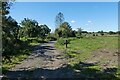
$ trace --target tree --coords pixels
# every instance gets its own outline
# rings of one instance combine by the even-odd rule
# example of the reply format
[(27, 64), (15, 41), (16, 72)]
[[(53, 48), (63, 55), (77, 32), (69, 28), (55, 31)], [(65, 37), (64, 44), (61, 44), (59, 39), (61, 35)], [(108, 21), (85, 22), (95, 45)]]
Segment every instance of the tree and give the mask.
[(61, 26), (60, 25), (64, 22), (64, 17), (63, 13), (59, 12), (55, 19), (55, 25), (57, 28)]
[(115, 32), (118, 34), (120, 34), (120, 31)]
[(46, 36), (50, 33), (51, 29), (49, 29), (47, 25), (40, 25), (40, 29), (39, 32), (38, 30), (39, 34), (38, 33), (39, 37), (43, 38), (41, 39), (44, 40)]
[(25, 19), (20, 22), (22, 23), (20, 23), (23, 28), (21, 29), (24, 29), (20, 31), (23, 31), (24, 36), (29, 37), (36, 37), (37, 35), (38, 22), (35, 20), (30, 19), (26, 18), (23, 18)]
[(60, 27), (55, 30), (55, 33), (60, 37), (71, 37), (72, 36), (72, 32), (73, 32), (71, 27), (68, 22), (65, 22), (61, 24)]
[(78, 37), (82, 37), (82, 29), (81, 28), (77, 28), (78, 30), (77, 31), (77, 35)]
[(30, 19), (26, 18), (25, 17), (23, 21), (21, 21), (21, 25), (22, 27), (20, 33), (22, 36), (23, 34), (25, 38), (25, 36), (30, 37), (39, 37), (43, 39), (41, 40), (44, 40), (47, 34), (50, 33), (51, 30), (49, 29), (47, 25), (43, 24), (45, 25), (38, 25), (38, 22), (35, 20)]
[(82, 33), (87, 33), (85, 34), (89, 33), (86, 31), (82, 31)]
[(93, 32), (93, 36), (96, 36), (95, 33), (96, 32)]
[(103, 30), (97, 32), (101, 34), (102, 37), (104, 34)]
[(76, 37), (76, 31), (74, 30), (72, 30), (71, 37)]
[(2, 28), (2, 43), (3, 47), (2, 50), (2, 54), (3, 58), (5, 58), (9, 60), (10, 62), (10, 54), (11, 56), (14, 52), (15, 51), (14, 47), (16, 46), (14, 46), (17, 42), (18, 38), (18, 34), (19, 28), (18, 23), (10, 16), (8, 16), (10, 7), (12, 3), (13, 2), (9, 2), (9, 0), (6, 2), (1, 2), (0, 0), (0, 3), (3, 5), (0, 5), (1, 11), (0, 10), (1, 14), (0, 16), (2, 17), (2, 26), (1, 24)]
[(109, 31), (109, 33), (110, 35), (115, 34), (117, 34), (115, 32), (111, 31)]

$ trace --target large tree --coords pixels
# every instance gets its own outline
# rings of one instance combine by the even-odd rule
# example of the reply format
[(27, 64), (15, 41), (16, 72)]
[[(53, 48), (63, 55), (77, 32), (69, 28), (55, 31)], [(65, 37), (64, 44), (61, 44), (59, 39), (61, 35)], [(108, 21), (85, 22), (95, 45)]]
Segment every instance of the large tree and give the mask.
[(57, 28), (61, 26), (60, 25), (64, 22), (64, 17), (63, 13), (59, 12), (56, 17), (55, 20), (55, 25)]
[(2, 18), (2, 26), (1, 24), (2, 28), (2, 44), (3, 48), (2, 46), (2, 51), (3, 55), (2, 53), (3, 59), (5, 57), (6, 58), (11, 55), (12, 55), (15, 50), (14, 47), (14, 43), (15, 45), (18, 39), (18, 35), (19, 27), (17, 22), (10, 16), (8, 16), (10, 7), (12, 3), (10, 2), (9, 1), (9, 0), (6, 2), (0, 2), (2, 5), (0, 5), (1, 10), (0, 11), (0, 15)]
[[(30, 19), (26, 18), (23, 18), (25, 19), (21, 21), (22, 30), (21, 30), (23, 34), (21, 35), (24, 35), (26, 37), (36, 37), (37, 35), (38, 22), (35, 20)], [(21, 32), (20, 31), (20, 33), (21, 33)]]
[(65, 22), (61, 24), (60, 27), (55, 30), (55, 33), (60, 37), (72, 37), (72, 33), (73, 33), (72, 29), (68, 22)]
[(48, 33), (50, 33), (51, 30), (49, 29), (47, 25), (38, 25), (38, 22), (35, 20), (30, 19), (26, 18), (21, 22), (21, 27), (22, 25), (20, 32), (21, 35), (24, 35), (21, 37), (39, 37), (43, 39), (44, 41), (44, 39)]
[(84, 29), (78, 28), (77, 29), (77, 37), (82, 37), (82, 30)]
[(38, 34), (40, 38), (41, 36), (42, 40), (44, 40), (46, 36), (50, 33), (51, 29), (50, 30), (48, 26), (44, 24), (45, 25), (40, 25), (40, 30), (38, 32), (40, 33)]

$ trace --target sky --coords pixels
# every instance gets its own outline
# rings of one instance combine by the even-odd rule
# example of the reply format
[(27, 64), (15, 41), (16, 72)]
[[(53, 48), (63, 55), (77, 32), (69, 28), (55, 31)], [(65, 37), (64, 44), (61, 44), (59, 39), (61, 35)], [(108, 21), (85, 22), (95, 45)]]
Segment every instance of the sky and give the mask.
[(10, 10), (10, 14), (8, 15), (12, 16), (19, 24), (24, 18), (29, 18), (35, 20), (39, 22), (39, 24), (44, 24), (48, 25), (49, 28), (51, 28), (52, 32), (54, 31), (56, 27), (55, 26), (55, 18), (58, 13), (61, 12), (64, 14), (65, 21), (69, 23), (74, 31), (75, 30), (78, 28), (81, 28), (86, 31), (89, 31), (94, 32), (102, 30), (105, 31), (118, 31), (118, 3), (116, 2), (15, 2), (12, 6)]

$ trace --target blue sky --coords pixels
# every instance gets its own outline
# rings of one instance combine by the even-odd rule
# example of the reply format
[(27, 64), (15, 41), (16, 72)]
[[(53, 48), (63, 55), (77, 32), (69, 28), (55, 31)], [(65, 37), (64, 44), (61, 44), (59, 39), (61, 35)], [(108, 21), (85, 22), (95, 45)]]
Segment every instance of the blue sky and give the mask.
[(118, 29), (118, 3), (116, 2), (15, 2), (12, 6), (10, 10), (10, 15), (19, 23), (25, 18), (35, 19), (36, 20), (41, 24), (45, 24), (49, 26), (52, 30), (53, 32), (56, 27), (55, 26), (55, 16), (60, 12), (64, 13), (65, 21), (69, 22), (73, 29), (81, 28), (80, 27), (84, 30), (91, 31), (97, 31), (101, 30), (106, 31), (117, 31)]

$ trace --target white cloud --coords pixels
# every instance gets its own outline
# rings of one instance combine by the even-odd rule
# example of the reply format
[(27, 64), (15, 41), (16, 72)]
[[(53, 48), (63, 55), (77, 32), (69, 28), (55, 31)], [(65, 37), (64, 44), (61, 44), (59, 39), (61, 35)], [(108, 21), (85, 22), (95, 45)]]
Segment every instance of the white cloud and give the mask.
[(73, 20), (72, 19), (71, 23), (75, 23), (77, 21)]
[(92, 21), (88, 21), (88, 23), (92, 23)]
[(86, 22), (89, 22), (85, 24), (86, 26), (91, 25), (93, 25), (93, 22), (90, 20)]

